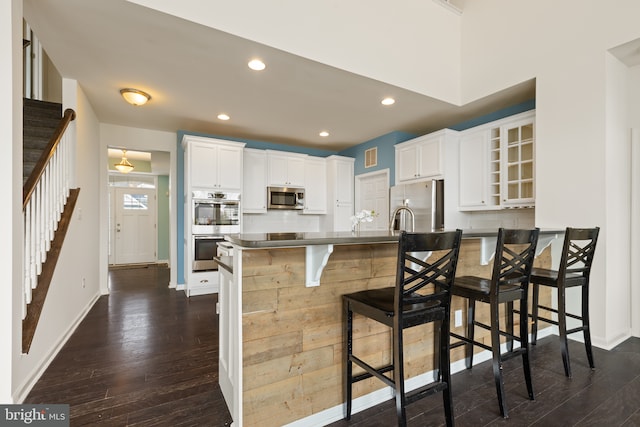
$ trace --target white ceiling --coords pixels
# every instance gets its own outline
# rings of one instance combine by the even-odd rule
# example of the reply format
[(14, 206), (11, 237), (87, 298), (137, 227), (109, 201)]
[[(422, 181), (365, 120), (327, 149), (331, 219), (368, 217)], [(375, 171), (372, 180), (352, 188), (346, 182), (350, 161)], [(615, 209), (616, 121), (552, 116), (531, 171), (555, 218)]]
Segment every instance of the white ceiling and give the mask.
[[(78, 81), (89, 100), (100, 122), (140, 128), (172, 131), (181, 130), (338, 151), (394, 131), (424, 134), (535, 98), (535, 81), (529, 81), (461, 107), (325, 65), (213, 29), (151, 10), (123, 0), (24, 0), (25, 18), (31, 25), (61, 75)], [(153, 99), (144, 107), (134, 107), (124, 102), (119, 93), (123, 87), (133, 87), (150, 93)], [(261, 72), (250, 71), (245, 64), (253, 57), (264, 58), (268, 68)], [(388, 95), (398, 100), (392, 107), (383, 107), (379, 101)], [(224, 123), (215, 117), (222, 112), (229, 114), (232, 119)], [(330, 132), (328, 139), (317, 136), (322, 129)]]

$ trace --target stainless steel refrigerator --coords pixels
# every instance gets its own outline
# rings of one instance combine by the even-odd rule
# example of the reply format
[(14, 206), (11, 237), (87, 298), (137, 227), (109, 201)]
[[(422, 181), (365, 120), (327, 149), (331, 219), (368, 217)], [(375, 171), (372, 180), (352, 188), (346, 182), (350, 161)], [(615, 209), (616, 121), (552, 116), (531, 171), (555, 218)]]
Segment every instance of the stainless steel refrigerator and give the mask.
[[(396, 185), (390, 188), (390, 224), (394, 222), (394, 229), (411, 231), (411, 212), (414, 214), (415, 232), (424, 232), (440, 230), (444, 229), (444, 180), (431, 180), (418, 183)], [(406, 209), (402, 209), (396, 212), (397, 207), (409, 207), (410, 211)], [(395, 221), (392, 220), (395, 212)]]

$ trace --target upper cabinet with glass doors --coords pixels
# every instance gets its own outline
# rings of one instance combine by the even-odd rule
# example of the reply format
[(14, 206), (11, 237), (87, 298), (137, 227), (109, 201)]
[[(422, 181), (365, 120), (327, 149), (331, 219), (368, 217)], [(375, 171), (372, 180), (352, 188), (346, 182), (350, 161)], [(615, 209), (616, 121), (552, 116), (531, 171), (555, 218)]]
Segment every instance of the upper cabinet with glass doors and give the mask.
[(533, 110), (466, 130), (461, 133), (459, 143), (459, 195), (458, 208), (462, 211), (485, 210), (521, 207), (533, 207), (535, 203), (535, 110)]
[(501, 140), (503, 157), (502, 162), (502, 170), (501, 193), (502, 197), (501, 204), (505, 207), (528, 207), (533, 206), (535, 201), (534, 182), (534, 115), (503, 125), (501, 130), (502, 136)]

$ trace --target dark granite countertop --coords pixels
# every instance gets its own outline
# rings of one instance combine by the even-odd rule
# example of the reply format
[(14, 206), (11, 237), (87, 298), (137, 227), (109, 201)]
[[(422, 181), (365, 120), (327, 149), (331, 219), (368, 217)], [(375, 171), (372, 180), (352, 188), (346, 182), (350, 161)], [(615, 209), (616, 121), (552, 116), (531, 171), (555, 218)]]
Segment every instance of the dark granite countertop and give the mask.
[[(348, 244), (392, 243), (398, 241), (399, 232), (381, 231), (362, 231), (358, 233), (346, 232), (294, 232), (272, 233), (247, 233), (226, 235), (224, 240), (243, 248), (255, 248), (300, 247), (312, 245)], [(486, 238), (496, 237), (498, 229), (469, 229), (463, 231), (463, 239)], [(555, 235), (564, 233), (565, 229), (541, 229), (540, 235)]]

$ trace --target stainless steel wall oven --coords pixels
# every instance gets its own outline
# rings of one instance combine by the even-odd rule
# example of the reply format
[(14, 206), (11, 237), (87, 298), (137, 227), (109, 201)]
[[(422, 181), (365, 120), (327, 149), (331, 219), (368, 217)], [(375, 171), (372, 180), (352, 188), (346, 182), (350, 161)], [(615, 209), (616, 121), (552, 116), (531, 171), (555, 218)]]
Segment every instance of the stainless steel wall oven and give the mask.
[(240, 193), (231, 193), (200, 191), (194, 191), (192, 195), (192, 235), (221, 235), (225, 234), (238, 233), (240, 228), (240, 217), (239, 213), (240, 203)]
[(219, 268), (214, 258), (217, 254), (217, 243), (224, 241), (224, 234), (234, 234), (240, 232), (240, 194), (209, 190), (211, 191), (192, 191), (192, 238), (193, 250), (192, 271), (214, 271)]
[(217, 262), (213, 259), (217, 254), (217, 243), (224, 241), (223, 236), (197, 235), (193, 235), (193, 256), (192, 271), (214, 271), (218, 270)]

